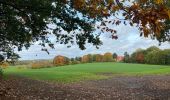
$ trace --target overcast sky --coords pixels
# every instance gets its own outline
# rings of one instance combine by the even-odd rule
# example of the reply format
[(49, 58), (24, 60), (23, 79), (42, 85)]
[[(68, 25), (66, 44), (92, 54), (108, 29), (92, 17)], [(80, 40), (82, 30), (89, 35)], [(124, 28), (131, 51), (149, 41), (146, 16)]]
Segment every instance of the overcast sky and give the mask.
[[(40, 46), (36, 44), (32, 46), (31, 46), (29, 50), (24, 50), (20, 52), (19, 53), (21, 57), (22, 60), (26, 60), (43, 59), (52, 59), (57, 55), (61, 55), (66, 56), (71, 58), (72, 57), (81, 56), (87, 54), (98, 54), (98, 53), (102, 54), (106, 52), (110, 52), (112, 53), (116, 52), (119, 55), (123, 55), (125, 51), (131, 53), (137, 49), (138, 48), (142, 48), (144, 49), (154, 45), (155, 46), (157, 46), (162, 49), (170, 48), (170, 43), (166, 42), (164, 44), (163, 42), (161, 46), (157, 45), (159, 44), (158, 41), (154, 40), (152, 40), (149, 38), (140, 37), (138, 29), (130, 26), (127, 26), (121, 25), (114, 28), (117, 30), (118, 36), (119, 37), (118, 40), (114, 40), (109, 37), (111, 36), (106, 33), (106, 34), (101, 35), (101, 39), (103, 43), (103, 45), (98, 49), (97, 49), (90, 44), (86, 44), (86, 50), (80, 50), (77, 45), (73, 45), (71, 48), (67, 48), (67, 45), (55, 44), (55, 49), (49, 49), (50, 54), (49, 55), (45, 52), (41, 51), (41, 47)], [(51, 39), (54, 40), (56, 39), (52, 35)]]

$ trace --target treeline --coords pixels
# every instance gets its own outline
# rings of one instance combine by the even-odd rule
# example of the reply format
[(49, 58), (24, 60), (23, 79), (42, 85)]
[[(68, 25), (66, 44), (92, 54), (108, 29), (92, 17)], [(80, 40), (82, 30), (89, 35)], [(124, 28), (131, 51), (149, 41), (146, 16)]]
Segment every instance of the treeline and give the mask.
[(151, 64), (166, 65), (170, 65), (170, 49), (166, 49), (162, 50), (155, 46), (152, 46), (148, 48), (144, 50), (145, 49), (138, 49), (134, 52), (131, 55), (126, 52), (124, 54), (124, 62), (129, 63), (138, 63), (147, 64)]
[(32, 69), (43, 68), (58, 66), (69, 65), (84, 63), (100, 62), (115, 62), (117, 57), (117, 55), (118, 54), (114, 53), (113, 54), (108, 52), (102, 55), (103, 54), (88, 54), (81, 57), (70, 58), (60, 55), (56, 56), (53, 60), (53, 62), (49, 61), (51, 62), (47, 61), (36, 61), (32, 63), (31, 62), (31, 67)]
[(101, 54), (88, 54), (81, 57), (70, 58), (66, 57), (60, 55), (55, 57), (53, 61), (53, 64), (57, 66), (72, 64), (86, 63), (99, 62), (112, 62), (116, 61), (117, 55), (118, 54), (114, 53), (113, 54), (108, 52), (103, 55)]

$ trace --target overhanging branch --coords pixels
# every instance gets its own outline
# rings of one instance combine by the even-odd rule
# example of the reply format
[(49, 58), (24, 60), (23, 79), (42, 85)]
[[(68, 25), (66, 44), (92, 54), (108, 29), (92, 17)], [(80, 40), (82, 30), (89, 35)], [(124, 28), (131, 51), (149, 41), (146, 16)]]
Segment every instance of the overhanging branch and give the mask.
[(117, 4), (120, 8), (126, 12), (128, 12), (123, 6), (120, 2), (119, 0), (115, 0)]

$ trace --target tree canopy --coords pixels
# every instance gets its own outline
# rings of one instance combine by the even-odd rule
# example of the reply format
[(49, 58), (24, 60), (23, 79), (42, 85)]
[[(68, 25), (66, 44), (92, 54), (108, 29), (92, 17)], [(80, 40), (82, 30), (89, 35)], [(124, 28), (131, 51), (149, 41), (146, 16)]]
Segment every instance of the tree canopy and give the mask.
[[(40, 45), (45, 46), (49, 46), (53, 48), (55, 47), (51, 42), (47, 34), (54, 34), (56, 37), (56, 42), (63, 44), (77, 44), (80, 49), (85, 49), (85, 45), (87, 42), (92, 44), (97, 47), (102, 44), (102, 43), (99, 37), (100, 34), (96, 34), (92, 33), (96, 30), (95, 22), (100, 21), (102, 24), (96, 27), (103, 32), (110, 32), (113, 34), (112, 38), (117, 40), (116, 31), (114, 28), (108, 28), (107, 25), (109, 23), (116, 25), (122, 23), (126, 25), (128, 23), (132, 26), (138, 27), (141, 33), (141, 36), (148, 37), (156, 38), (160, 42), (170, 41), (170, 35), (169, 31), (170, 25), (170, 0), (131, 0), (133, 1), (127, 0), (95, 0), (1, 0), (0, 3), (0, 51), (5, 52), (10, 52), (14, 49), (12, 48), (16, 48), (20, 51), (24, 47), (28, 49), (30, 45), (37, 41), (40, 41)], [(117, 18), (116, 15), (121, 12), (124, 18), (124, 19)], [(110, 17), (115, 15), (115, 19), (111, 20), (107, 20), (108, 17)], [(51, 23), (55, 25), (55, 27), (50, 27)], [(128, 2), (131, 2), (127, 6)], [(106, 20), (103, 20), (104, 17)]]

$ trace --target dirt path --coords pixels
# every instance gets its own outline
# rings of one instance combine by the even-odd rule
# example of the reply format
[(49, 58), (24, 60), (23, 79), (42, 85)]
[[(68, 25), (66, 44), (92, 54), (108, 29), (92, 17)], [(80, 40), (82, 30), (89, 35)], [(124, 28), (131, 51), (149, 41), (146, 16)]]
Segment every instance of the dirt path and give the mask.
[(3, 80), (0, 81), (0, 100), (170, 100), (170, 76), (166, 75), (168, 76), (145, 76), (141, 77), (133, 76), (126, 76), (128, 77), (122, 76), (118, 76), (108, 79), (102, 80), (88, 81), (79, 83), (69, 84), (69, 85), (49, 83), (40, 81), (22, 78), (11, 78), (5, 81)]

